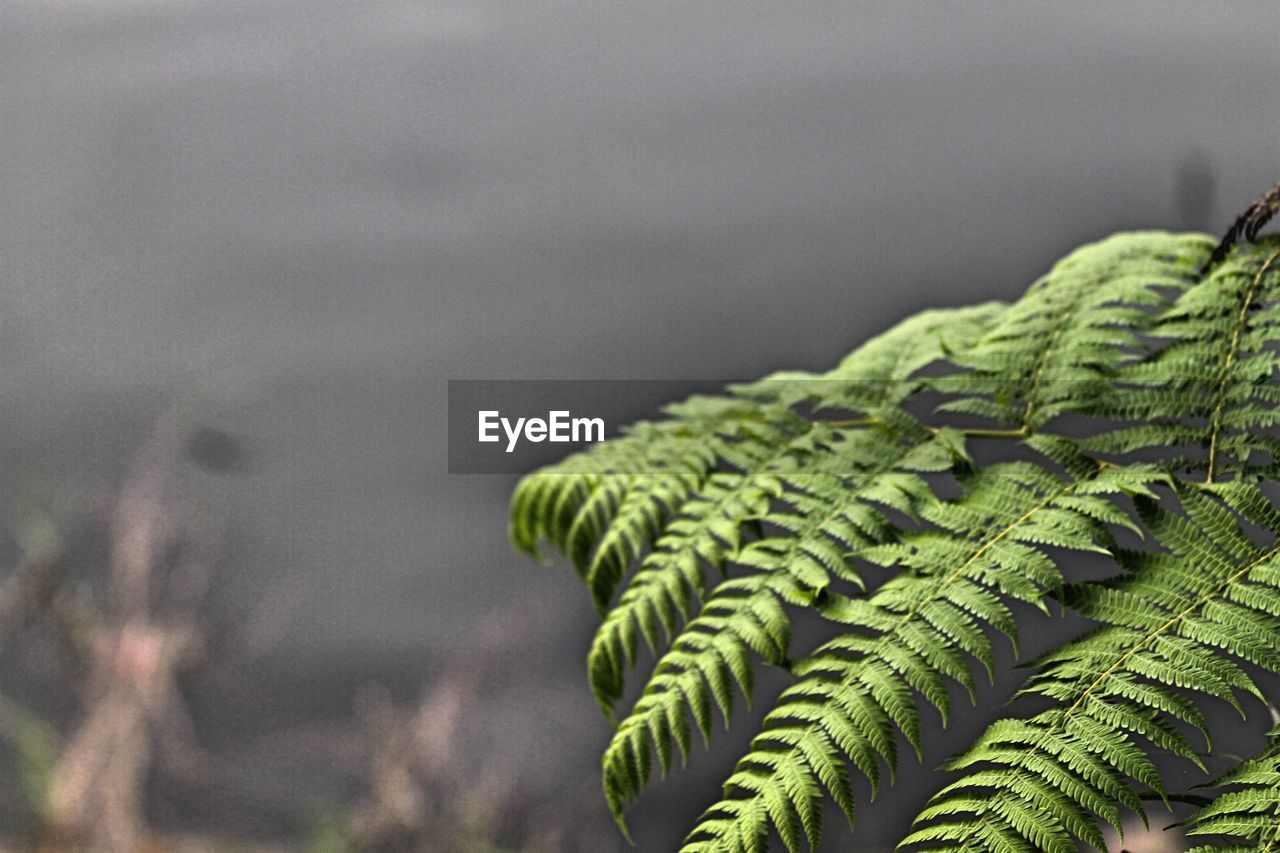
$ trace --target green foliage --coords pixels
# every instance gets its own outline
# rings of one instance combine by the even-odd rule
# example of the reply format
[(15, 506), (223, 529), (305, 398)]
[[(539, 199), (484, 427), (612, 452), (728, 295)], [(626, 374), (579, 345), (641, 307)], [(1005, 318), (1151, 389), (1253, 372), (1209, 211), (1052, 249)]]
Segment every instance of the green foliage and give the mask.
[(1097, 450), (1118, 451), (1153, 448), (1164, 451), (1168, 464), (1191, 472), (1203, 470), (1209, 482), (1234, 474), (1256, 479), (1276, 479), (1279, 441), (1265, 432), (1280, 422), (1280, 386), (1270, 382), (1278, 357), (1270, 343), (1280, 338), (1280, 303), (1276, 299), (1279, 280), (1280, 249), (1270, 243), (1230, 256), (1203, 281), (1182, 296), (1148, 333), (1166, 343), (1148, 357), (1125, 366), (1100, 412), (1131, 424), (1098, 437), (1091, 443)]
[[(1272, 745), (1257, 757), (1243, 762), (1216, 783), (1224, 791), (1197, 813), (1188, 834), (1192, 836), (1213, 836), (1227, 843), (1199, 845), (1189, 853), (1208, 853), (1212, 851), (1280, 851), (1280, 729), (1271, 733)], [(1230, 836), (1243, 844), (1226, 841)]]
[[(1250, 713), (1280, 672), (1280, 519), (1268, 491), (1279, 463), (1280, 384), (1275, 381), (1280, 323), (1280, 240), (1226, 246), (1218, 263), (1209, 237), (1150, 232), (1118, 235), (1071, 253), (1013, 304), (923, 312), (861, 347), (826, 374), (789, 372), (668, 407), (665, 420), (634, 425), (626, 434), (524, 478), (512, 498), (511, 535), (517, 548), (537, 556), (544, 543), (573, 563), (603, 615), (587, 659), (591, 689), (616, 730), (602, 758), (605, 795), (618, 820), (656, 775), (691, 756), (695, 731), (710, 742), (717, 714), (729, 726), (740, 697), (750, 703), (758, 660), (783, 669), (790, 680), (731, 776), (686, 840), (686, 851), (764, 851), (775, 834), (790, 851), (818, 844), (827, 799), (855, 821), (858, 776), (874, 791), (895, 771), (903, 744), (921, 752), (926, 714), (956, 715), (955, 696), (976, 693), (975, 663), (993, 677), (999, 636), (1017, 646), (1018, 629), (1065, 609), (1095, 623), (1093, 630), (1036, 658), (1016, 706), (1029, 709), (998, 721), (946, 767), (950, 773), (902, 844), (913, 850), (1065, 851), (1105, 845), (1101, 828), (1168, 796), (1157, 763), (1173, 755), (1204, 771), (1197, 743), (1209, 744), (1206, 704), (1219, 699)], [(1279, 833), (1274, 750), (1221, 779), (1229, 790), (1193, 820), (1192, 833), (1240, 836), (1257, 845)], [(793, 650), (792, 622), (801, 610), (819, 615), (828, 632), (816, 649)], [(656, 661), (633, 703), (619, 713), (643, 641)], [(1100, 581), (1074, 576), (1081, 552), (1092, 552), (1115, 569)]]
[[(1179, 515), (1146, 500), (1138, 503), (1144, 525), (1169, 551), (1120, 554), (1127, 573), (1106, 581), (1068, 587), (1061, 598), (1066, 605), (1106, 627), (1044, 655), (1024, 691), (1048, 698), (1050, 707), (1027, 719), (1003, 719), (992, 725), (973, 748), (949, 764), (967, 775), (943, 789), (920, 815), (921, 826), (906, 842), (958, 850), (974, 838), (990, 850), (1009, 845), (1056, 851), (1076, 851), (1074, 838), (1099, 848), (1104, 842), (1091, 816), (1096, 814), (1120, 830), (1118, 804), (1142, 813), (1138, 790), (1165, 791), (1149, 752), (1164, 751), (1201, 763), (1178, 724), (1209, 734), (1193, 694), (1215, 697), (1239, 707), (1237, 692), (1263, 697), (1239, 663), (1245, 661), (1273, 673), (1280, 672), (1280, 634), (1274, 622), (1280, 610), (1280, 518), (1261, 491), (1242, 483), (1176, 486), (1187, 515)], [(1269, 542), (1258, 546), (1240, 528), (1239, 518), (1265, 529)]]

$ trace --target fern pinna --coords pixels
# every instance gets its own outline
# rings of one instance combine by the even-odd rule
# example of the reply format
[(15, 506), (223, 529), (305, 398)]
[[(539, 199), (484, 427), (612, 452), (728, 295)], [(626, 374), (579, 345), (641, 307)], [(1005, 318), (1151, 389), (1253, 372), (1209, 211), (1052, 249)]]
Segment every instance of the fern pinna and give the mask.
[[(587, 659), (591, 689), (615, 729), (602, 761), (606, 798), (625, 833), (624, 810), (660, 774), (712, 737), (717, 715), (728, 725), (740, 700), (751, 701), (757, 660), (782, 668), (791, 679), (737, 766), (685, 840), (686, 851), (763, 851), (774, 836), (790, 851), (818, 845), (826, 800), (856, 819), (855, 773), (876, 788), (897, 765), (900, 745), (921, 749), (926, 713), (951, 717), (953, 686), (974, 695), (976, 664), (989, 672), (997, 665), (992, 643), (1002, 635), (1017, 647), (1019, 626), (1055, 609), (1073, 611), (1096, 627), (1035, 659), (1016, 706), (1031, 709), (999, 720), (946, 766), (948, 773), (901, 845), (914, 850), (1070, 850), (1105, 847), (1104, 826), (1123, 832), (1124, 816), (1169, 798), (1204, 804), (1187, 829), (1224, 845), (1280, 846), (1274, 749), (1219, 778), (1219, 797), (1167, 790), (1159, 767), (1175, 756), (1202, 772), (1211, 732), (1204, 709), (1218, 699), (1255, 714), (1280, 675), (1280, 518), (1271, 497), (1280, 462), (1280, 385), (1275, 378), (1280, 324), (1280, 239), (1259, 237), (1250, 220), (1218, 247), (1205, 235), (1119, 234), (1071, 253), (1011, 304), (924, 312), (862, 346), (827, 374), (789, 372), (668, 407), (664, 417), (523, 478), (512, 497), (511, 536), (517, 548), (537, 556), (544, 545), (568, 557), (603, 615)], [(803, 609), (820, 615), (828, 639), (809, 651), (792, 649), (791, 620)], [(642, 642), (657, 660), (634, 703), (620, 709)], [(1072, 576), (1080, 552), (1094, 552), (1114, 567), (1102, 580)]]
[(1213, 843), (1195, 846), (1190, 853), (1209, 853), (1213, 851), (1280, 851), (1280, 730), (1271, 732), (1272, 744), (1266, 751), (1254, 758), (1240, 763), (1237, 767), (1215, 783), (1223, 791), (1194, 816), (1189, 834), (1194, 837), (1209, 838)]

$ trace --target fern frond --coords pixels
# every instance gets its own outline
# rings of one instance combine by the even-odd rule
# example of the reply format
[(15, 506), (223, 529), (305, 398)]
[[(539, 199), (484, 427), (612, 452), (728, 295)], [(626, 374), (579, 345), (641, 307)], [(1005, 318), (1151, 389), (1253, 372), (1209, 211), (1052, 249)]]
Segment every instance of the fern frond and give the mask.
[(734, 562), (755, 572), (723, 581), (659, 662), (640, 699), (620, 725), (603, 757), (604, 780), (609, 802), (620, 825), (622, 809), (642, 792), (651, 775), (651, 744), (664, 774), (670, 769), (674, 744), (683, 758), (688, 752), (691, 720), (708, 740), (711, 727), (711, 696), (728, 724), (733, 714), (733, 682), (749, 702), (753, 680), (752, 651), (776, 666), (787, 662), (791, 623), (783, 604), (813, 606), (832, 597), (827, 589), (836, 578), (861, 586), (861, 579), (852, 572), (850, 555), (895, 536), (883, 510), (917, 513), (934, 499), (922, 474), (950, 469), (963, 452), (952, 434), (932, 436), (921, 429), (908, 438), (895, 438), (881, 430), (864, 428), (838, 431), (842, 438), (829, 457), (778, 475), (783, 507), (764, 516), (765, 523), (784, 532), (751, 542), (734, 555)]
[(1280, 388), (1271, 383), (1278, 362), (1275, 347), (1280, 335), (1280, 238), (1269, 238), (1255, 245), (1240, 245), (1199, 285), (1183, 293), (1151, 330), (1151, 336), (1169, 342), (1142, 361), (1121, 371), (1116, 395), (1099, 413), (1134, 423), (1098, 437), (1091, 445), (1110, 452), (1158, 447), (1184, 450), (1170, 457), (1174, 465), (1203, 472), (1210, 482), (1232, 474), (1274, 474), (1280, 461), (1280, 443), (1265, 432), (1280, 423)]
[[(991, 627), (1017, 642), (1009, 601), (1020, 601), (1044, 608), (1043, 597), (1060, 586), (1061, 576), (1048, 549), (1107, 550), (1113, 543), (1108, 525), (1118, 517), (1107, 496), (1122, 493), (1145, 495), (1164, 475), (1155, 468), (1097, 467), (1071, 477), (1025, 462), (1011, 462), (976, 471), (959, 501), (927, 505), (922, 512), (936, 529), (908, 535), (904, 541), (862, 550), (863, 558), (906, 569), (865, 600), (838, 598), (821, 608), (825, 616), (844, 625), (847, 632), (830, 641), (793, 668), (801, 680), (785, 691), (725, 788), (725, 798), (706, 812), (686, 844), (686, 851), (756, 849), (771, 825), (791, 850), (800, 848), (797, 826), (814, 846), (821, 832), (820, 799), (824, 788), (853, 822), (847, 765), (851, 763), (877, 787), (883, 763), (892, 771), (896, 763), (896, 731), (920, 749), (920, 713), (915, 694), (919, 694), (947, 720), (949, 707), (948, 680), (974, 692), (970, 658), (992, 668), (992, 650), (983, 628)], [(1065, 456), (1060, 441), (1031, 438), (1028, 445)]]
[(776, 372), (755, 383), (733, 386), (731, 390), (744, 395), (792, 405), (804, 403), (812, 406), (815, 411), (834, 410), (874, 417), (893, 410), (920, 387), (922, 381), (915, 377), (923, 368), (967, 350), (987, 332), (1005, 309), (1003, 303), (989, 302), (969, 307), (927, 310), (903, 320), (888, 331), (872, 339), (848, 355), (833, 369), (823, 374), (795, 371)]
[(808, 431), (810, 425), (783, 407), (755, 401), (712, 397), (696, 397), (667, 409), (673, 420), (633, 425), (621, 438), (598, 444), (523, 478), (512, 496), (509, 529), (514, 547), (537, 558), (542, 541), (566, 556), (590, 588), (597, 606), (603, 611), (631, 560), (645, 553), (660, 533), (662, 522), (680, 509), (713, 472), (725, 448), (737, 441), (779, 444)]
[(1111, 378), (1128, 349), (1139, 345), (1137, 334), (1152, 321), (1152, 309), (1167, 300), (1162, 290), (1182, 291), (1196, 280), (1197, 268), (1212, 249), (1212, 242), (1201, 236), (1149, 232), (1118, 235), (1076, 250), (1061, 261), (1001, 315), (992, 329), (968, 350), (950, 359), (966, 372), (934, 381), (935, 387), (961, 396), (942, 405), (941, 410), (977, 414), (1007, 426), (1034, 432), (1057, 415), (1088, 409), (1098, 394), (1108, 392)]
[[(1146, 501), (1139, 502), (1142, 521), (1169, 553), (1127, 554), (1129, 572), (1113, 580), (1066, 587), (1063, 603), (1105, 627), (1043, 656), (1024, 692), (1048, 698), (1054, 706), (1026, 720), (1008, 719), (995, 722), (972, 748), (949, 764), (968, 775), (940, 791), (918, 818), (918, 829), (902, 843), (932, 850), (1076, 850), (1076, 840), (1103, 847), (1095, 816), (1120, 829), (1119, 805), (1145, 816), (1136, 789), (1164, 790), (1151, 754), (1167, 752), (1200, 763), (1195, 751), (1178, 728), (1182, 723), (1207, 734), (1204, 714), (1184, 695), (1189, 691), (1213, 696), (1239, 708), (1238, 692), (1262, 697), (1241, 664), (1247, 662), (1271, 672), (1280, 671), (1280, 634), (1275, 628), (1280, 606), (1280, 516), (1261, 492), (1241, 482), (1202, 487), (1178, 486), (1185, 517)], [(1267, 531), (1273, 542), (1257, 545), (1241, 528), (1241, 520)]]
[[(888, 435), (908, 436), (909, 443), (900, 454), (889, 439), (883, 448), (895, 460), (930, 436), (912, 418), (892, 408), (916, 390), (915, 372), (945, 355), (962, 349), (987, 327), (1000, 310), (997, 304), (931, 311), (907, 319), (853, 351), (831, 374), (780, 373), (759, 382), (730, 388), (744, 400), (726, 412), (736, 419), (753, 412), (752, 403), (774, 413), (789, 429), (771, 434), (759, 417), (741, 422), (729, 441), (722, 438), (731, 419), (716, 432), (715, 446), (720, 465), (683, 504), (597, 631), (587, 660), (592, 692), (608, 717), (622, 692), (625, 670), (635, 662), (640, 636), (657, 655), (707, 593), (706, 566), (723, 575), (727, 557), (738, 552), (742, 542), (740, 526), (747, 521), (759, 522), (766, 514), (771, 500), (782, 498), (787, 484), (778, 475), (807, 459), (827, 457), (828, 483), (846, 473), (846, 452), (830, 450), (831, 429), (802, 422), (777, 406), (807, 403), (818, 409), (835, 409), (875, 417)], [(608, 592), (636, 547), (605, 563), (609, 569), (596, 593)], [(604, 536), (628, 545), (639, 539), (622, 518)], [(705, 408), (690, 411), (687, 403), (667, 411), (703, 425), (709, 413)], [(792, 480), (791, 498), (816, 509), (822, 497), (803, 497), (813, 489), (796, 487)], [(812, 465), (804, 473), (811, 483), (821, 472)], [(529, 515), (513, 501), (513, 518)], [(596, 559), (611, 553), (601, 541)], [(847, 470), (856, 471), (860, 463), (852, 461)], [(594, 575), (589, 567), (583, 572), (589, 581)], [(695, 397), (693, 404), (708, 405)]]
[(1216, 782), (1215, 787), (1225, 790), (1195, 814), (1187, 834), (1191, 836), (1215, 836), (1225, 843), (1199, 845), (1188, 853), (1211, 853), (1215, 851), (1280, 851), (1280, 730), (1271, 732), (1272, 745), (1260, 755), (1243, 762)]
[[(964, 394), (939, 408), (983, 415), (1018, 428), (1014, 434), (1030, 434), (1059, 414), (1081, 409), (1109, 379), (1129, 348), (1139, 343), (1130, 328), (1148, 321), (1152, 309), (1165, 299), (1161, 289), (1185, 287), (1195, 279), (1196, 268), (1212, 246), (1203, 239), (1152, 233), (1118, 237), (1076, 251), (1030, 289), (1025, 296), (997, 317), (993, 328), (970, 348), (949, 358), (967, 372), (931, 383), (940, 390)], [(763, 822), (757, 804), (779, 795), (776, 784), (793, 784), (782, 776), (817, 770), (817, 764), (792, 763), (804, 749), (817, 750), (820, 742), (803, 737), (783, 752), (790, 758), (773, 766), (754, 751), (742, 764), (749, 767), (754, 758), (774, 772), (736, 774), (728, 789), (759, 787), (756, 796), (728, 799), (714, 807), (691, 838), (714, 846), (757, 837), (770, 821), (788, 844), (792, 843), (782, 815), (813, 829), (802, 817), (800, 801), (783, 797), (778, 803), (790, 803), (790, 811), (777, 809)], [(1082, 532), (1104, 524), (1077, 507), (1053, 506), (1057, 513), (1044, 513), (1053, 522), (1035, 525), (1040, 539), (1025, 543), (1010, 539), (983, 560), (1004, 554), (999, 593), (1038, 600), (1057, 576), (1051, 560), (1035, 546), (1070, 546), (1081, 541)], [(1018, 505), (1010, 495), (995, 493), (980, 498), (988, 504), (965, 521), (964, 504), (948, 504), (947, 518), (926, 517), (954, 537), (991, 530), (991, 512)], [(968, 685), (968, 666), (948, 656), (957, 638), (943, 634), (940, 642), (926, 651), (919, 636), (897, 639), (918, 644), (910, 651), (934, 668), (928, 671), (940, 681), (943, 674)], [(925, 559), (924, 565), (935, 565), (939, 556), (964, 559), (945, 535), (934, 535), (937, 554)], [(911, 684), (936, 703), (945, 702), (945, 691), (932, 681)], [(1117, 513), (1110, 504), (1085, 501), (1084, 505), (1113, 522)], [(774, 714), (780, 714), (804, 682), (787, 692)], [(895, 563), (919, 571), (906, 553), (897, 552)], [(1154, 470), (1142, 468), (1126, 471), (1157, 479)], [(872, 601), (895, 590), (896, 580), (883, 588)], [(980, 590), (987, 579), (984, 574), (975, 580)], [(974, 655), (981, 646), (960, 649)], [(791, 730), (802, 727), (786, 717)], [(1045, 448), (1063, 443), (1044, 440)], [(830, 732), (821, 739), (830, 748)], [(862, 771), (870, 775), (864, 755)], [(856, 744), (841, 744), (847, 753)], [(848, 684), (835, 692), (848, 693)]]
[(712, 472), (696, 495), (686, 502), (636, 572), (617, 604), (608, 612), (593, 639), (588, 658), (589, 679), (595, 697), (607, 716), (612, 717), (614, 704), (623, 692), (625, 669), (635, 663), (641, 636), (656, 655), (677, 632), (708, 593), (707, 566), (723, 575), (726, 559), (742, 545), (742, 523), (766, 514), (771, 501), (780, 496), (784, 487), (779, 472), (830, 441), (831, 430), (820, 428), (797, 433), (785, 441), (743, 440), (722, 451), (735, 469)]
[[(1231, 234), (1207, 265), (1215, 241), (1203, 236), (1148, 232), (1115, 236), (1071, 253), (1008, 308), (993, 304), (917, 315), (863, 346), (827, 373), (786, 372), (667, 408), (667, 420), (645, 424), (521, 480), (511, 504), (511, 541), (535, 557), (544, 544), (568, 557), (604, 615), (587, 660), (592, 691), (610, 718), (644, 642), (657, 659), (652, 675), (613, 736), (602, 760), (606, 795), (617, 820), (653, 778), (689, 755), (696, 732), (707, 741), (717, 713), (728, 726), (740, 694), (749, 703), (758, 659), (786, 669), (792, 679), (723, 791), (686, 841), (686, 851), (764, 851), (772, 831), (792, 850), (819, 843), (823, 800), (829, 797), (854, 821), (853, 773), (877, 786), (896, 766), (899, 735), (919, 751), (926, 706), (948, 719), (953, 688), (975, 691), (974, 662), (992, 670), (994, 633), (1016, 641), (1015, 604), (1046, 608), (1049, 597), (1099, 624), (1097, 629), (1040, 657), (1022, 693), (1037, 698), (1037, 712), (997, 722), (949, 767), (964, 775), (932, 798), (904, 845), (929, 849), (1066, 851), (1103, 843), (1103, 825), (1121, 826), (1122, 809), (1142, 815), (1141, 791), (1164, 795), (1155, 759), (1170, 754), (1201, 762), (1188, 737), (1195, 729), (1210, 737), (1203, 705), (1216, 697), (1243, 711), (1243, 696), (1261, 694), (1249, 672), (1280, 673), (1280, 514), (1256, 481), (1280, 479), (1280, 289), (1280, 237), (1235, 247)], [(1201, 815), (1196, 831), (1228, 833), (1257, 843), (1277, 820), (1268, 785), (1276, 768), (1251, 763), (1225, 783), (1231, 790)], [(1109, 554), (1124, 570), (1107, 581), (1067, 584), (1059, 561), (1072, 550)], [(800, 608), (826, 616), (829, 640), (794, 664), (790, 655), (792, 615)], [(1256, 209), (1237, 228), (1252, 242), (1270, 207)], [(863, 562), (892, 570), (880, 587), (864, 581)], [(1142, 548), (1120, 548), (1114, 535), (1126, 527), (1143, 540)], [(961, 495), (943, 500), (937, 491), (953, 474)], [(919, 412), (940, 393), (944, 402), (926, 417)], [(986, 439), (970, 458), (967, 439)]]
[[(616, 508), (617, 494), (634, 476), (686, 467), (695, 472), (706, 472), (714, 460), (714, 454), (708, 459), (708, 437), (716, 434), (710, 429), (693, 429), (685, 422), (674, 420), (655, 423), (642, 422), (632, 425), (625, 434), (611, 441), (594, 445), (559, 462), (524, 476), (513, 493), (510, 510), (509, 531), (512, 544), (520, 551), (536, 558), (541, 556), (540, 545), (546, 543), (567, 557), (572, 553), (570, 532), (576, 523), (581, 527), (580, 513), (612, 513)], [(736, 402), (725, 414), (729, 416), (748, 407)], [(578, 549), (590, 552), (595, 542), (587, 539)], [(597, 531), (607, 525), (608, 514), (593, 526)], [(611, 492), (613, 501), (602, 498), (604, 492)]]

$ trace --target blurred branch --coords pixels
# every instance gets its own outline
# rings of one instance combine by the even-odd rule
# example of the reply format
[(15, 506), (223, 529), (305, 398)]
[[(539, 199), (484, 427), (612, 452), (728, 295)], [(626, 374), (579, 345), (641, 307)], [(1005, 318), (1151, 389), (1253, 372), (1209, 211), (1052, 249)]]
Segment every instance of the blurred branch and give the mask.
[(180, 464), (190, 425), (175, 411), (161, 418), (133, 464), (131, 473), (116, 499), (111, 517), (109, 560), (103, 606), (96, 607), (63, 588), (54, 598), (56, 619), (69, 643), (78, 649), (86, 665), (81, 717), (67, 738), (48, 779), (43, 850), (81, 850), (91, 853), (142, 849), (148, 842), (144, 805), (144, 785), (158, 756), (190, 772), (199, 762), (191, 727), (177, 684), (177, 675), (198, 657), (205, 635), (200, 614), (217, 548), (213, 526), (191, 508), (183, 493)]

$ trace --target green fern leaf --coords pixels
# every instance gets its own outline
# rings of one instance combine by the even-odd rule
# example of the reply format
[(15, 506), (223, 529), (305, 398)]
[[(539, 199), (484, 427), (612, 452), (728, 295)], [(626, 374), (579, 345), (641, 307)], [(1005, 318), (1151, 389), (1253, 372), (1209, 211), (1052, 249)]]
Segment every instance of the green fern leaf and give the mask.
[[(1093, 516), (1092, 505), (1106, 503), (1106, 495), (1144, 492), (1165, 476), (1156, 469), (1095, 468), (1091, 475), (1077, 480), (1028, 463), (1007, 463), (973, 473), (961, 500), (928, 505), (925, 515), (938, 529), (908, 535), (902, 542), (864, 549), (863, 557), (905, 569), (866, 600), (837, 599), (822, 608), (825, 616), (846, 626), (846, 633), (828, 642), (794, 668), (801, 680), (784, 692), (746, 756), (726, 784), (726, 798), (709, 809), (687, 842), (687, 849), (739, 850), (736, 840), (764, 835), (770, 822), (794, 851), (773, 809), (759, 810), (757, 802), (777, 797), (789, 802), (787, 814), (802, 812), (813, 793), (807, 787), (797, 799), (795, 777), (816, 779), (821, 765), (850, 762), (876, 786), (884, 764), (891, 772), (896, 764), (896, 731), (919, 749), (919, 711), (911, 694), (918, 693), (946, 719), (951, 705), (946, 683), (955, 681), (972, 694), (974, 683), (968, 660), (974, 658), (990, 668), (993, 656), (983, 626), (993, 627), (1014, 639), (1016, 634), (1006, 601), (1021, 601), (1043, 607), (1044, 596), (1062, 583), (1056, 565), (1039, 544), (1049, 538), (1054, 546), (1085, 550), (1106, 549), (1112, 542), (1108, 527)], [(841, 790), (826, 788), (853, 821), (853, 812)]]
[[(931, 436), (912, 419), (892, 408), (915, 391), (914, 372), (951, 352), (961, 350), (990, 325), (1000, 308), (993, 303), (977, 307), (931, 311), (908, 319), (854, 351), (830, 375), (783, 374), (731, 390), (763, 407), (806, 403), (817, 409), (835, 409), (880, 419), (885, 434), (867, 433), (862, 439), (833, 446), (830, 429), (811, 429), (788, 411), (764, 408), (788, 428), (771, 432), (758, 417), (737, 424), (736, 436), (721, 425), (712, 429), (721, 467), (704, 479), (698, 492), (686, 495), (663, 537), (641, 565), (616, 606), (608, 612), (593, 641), (587, 664), (593, 693), (606, 714), (612, 718), (613, 706), (622, 693), (626, 668), (635, 662), (640, 635), (657, 655), (707, 593), (706, 565), (723, 576), (727, 557), (742, 554), (741, 524), (765, 520), (786, 526), (783, 515), (768, 516), (768, 503), (787, 495), (794, 508), (815, 512), (842, 487), (840, 477), (865, 466), (868, 457), (885, 452), (891, 460), (901, 459), (905, 472), (947, 468), (963, 450), (950, 433), (919, 453), (913, 449)], [(842, 540), (838, 527), (858, 524), (858, 516), (830, 518), (827, 530), (818, 530), (784, 560), (796, 574), (810, 567), (811, 590), (826, 586), (812, 562), (824, 558), (833, 570), (843, 562), (823, 537), (830, 532), (835, 544)], [(605, 547), (610, 540), (628, 545), (653, 539), (647, 524), (637, 533), (625, 518), (618, 518), (600, 540), (595, 561), (608, 567), (604, 584), (596, 584), (597, 600), (617, 582), (626, 558), (636, 556), (637, 547), (619, 551)], [(881, 483), (879, 502), (905, 511), (920, 489), (917, 479)], [(535, 474), (522, 483), (513, 500), (512, 519), (532, 517), (521, 489), (546, 490), (545, 475)], [(696, 398), (699, 408), (673, 407), (670, 411), (703, 426), (715, 414)], [(824, 464), (809, 463), (802, 477), (781, 478), (781, 473), (829, 452)], [(759, 415), (746, 403), (726, 409), (728, 426), (744, 415)], [(773, 563), (779, 558), (763, 543), (746, 557)], [(523, 522), (521, 544), (546, 529)], [(906, 436), (908, 443), (900, 448), (890, 439), (894, 435)], [(651, 504), (640, 502), (642, 523)], [(860, 536), (846, 530), (844, 544)], [(584, 573), (589, 582), (594, 575), (590, 566)], [(865, 502), (876, 502), (876, 495), (868, 494)], [(557, 467), (550, 475), (565, 476)]]
[(1199, 285), (1183, 292), (1149, 333), (1168, 342), (1141, 361), (1123, 369), (1115, 393), (1096, 409), (1099, 414), (1136, 423), (1100, 436), (1091, 445), (1105, 451), (1128, 451), (1155, 447), (1179, 449), (1176, 455), (1170, 454), (1171, 464), (1195, 471), (1205, 471), (1209, 482), (1237, 473), (1254, 477), (1275, 475), (1280, 445), (1263, 431), (1280, 424), (1280, 388), (1268, 383), (1278, 365), (1275, 344), (1280, 338), (1280, 239), (1273, 238), (1237, 249)]
[(1272, 731), (1272, 745), (1260, 755), (1240, 763), (1236, 768), (1216, 781), (1215, 786), (1223, 791), (1194, 815), (1188, 836), (1215, 836), (1227, 843), (1198, 845), (1189, 853), (1210, 853), (1214, 851), (1280, 851), (1280, 746), (1277, 742), (1280, 731)]
[[(1185, 691), (1197, 691), (1239, 706), (1238, 692), (1262, 697), (1241, 665), (1244, 661), (1280, 673), (1280, 638), (1270, 604), (1260, 610), (1249, 603), (1260, 599), (1280, 600), (1280, 519), (1257, 488), (1234, 482), (1218, 486), (1183, 485), (1178, 488), (1185, 517), (1145, 500), (1139, 502), (1143, 524), (1170, 551), (1131, 562), (1126, 573), (1116, 579), (1067, 587), (1062, 600), (1074, 610), (1106, 626), (1042, 657), (1024, 692), (1049, 698), (1055, 705), (1029, 719), (995, 722), (972, 748), (949, 764), (968, 775), (940, 791), (917, 820), (922, 826), (903, 843), (929, 849), (976, 849), (964, 831), (971, 824), (1000, 824), (1020, 838), (1018, 850), (1047, 849), (1045, 838), (1009, 818), (1012, 803), (1073, 816), (1047, 825), (1055, 846), (1074, 848), (1075, 840), (1102, 847), (1094, 815), (1121, 829), (1116, 803), (1144, 815), (1137, 789), (1164, 791), (1151, 754), (1166, 751), (1200, 764), (1196, 753), (1177, 727), (1182, 723), (1205, 732), (1205, 717), (1185, 697)], [(1241, 518), (1264, 527), (1273, 540), (1271, 545), (1256, 545), (1241, 528)], [(930, 823), (941, 814), (947, 814), (949, 830)]]
[[(544, 545), (568, 557), (604, 616), (587, 660), (592, 691), (610, 719), (644, 643), (658, 660), (638, 699), (619, 724), (602, 760), (606, 795), (616, 820), (653, 778), (689, 756), (696, 733), (708, 741), (717, 713), (728, 726), (740, 694), (749, 703), (758, 659), (783, 668), (792, 679), (714, 804), (686, 840), (685, 851), (765, 851), (773, 834), (791, 851), (820, 843), (824, 800), (832, 799), (853, 823), (855, 771), (876, 789), (896, 768), (899, 736), (920, 751), (924, 714), (930, 706), (947, 722), (954, 688), (975, 692), (975, 662), (994, 676), (993, 633), (1017, 642), (1014, 603), (1046, 610), (1052, 598), (1100, 627), (1039, 657), (1022, 693), (1040, 702), (1036, 713), (997, 721), (948, 768), (962, 774), (929, 801), (903, 845), (930, 850), (1067, 851), (1104, 844), (1103, 826), (1121, 827), (1124, 810), (1143, 815), (1142, 797), (1164, 793), (1156, 758), (1170, 754), (1201, 764), (1187, 732), (1209, 734), (1204, 702), (1218, 698), (1245, 712), (1245, 697), (1262, 695), (1251, 673), (1280, 674), (1280, 516), (1260, 481), (1280, 480), (1280, 355), (1280, 237), (1252, 242), (1263, 219), (1249, 219), (1208, 259), (1215, 243), (1200, 235), (1122, 234), (1072, 252), (1013, 304), (924, 312), (863, 346), (827, 373), (786, 372), (667, 408), (666, 416), (524, 478), (512, 498), (510, 532), (516, 548), (536, 556)], [(1270, 844), (1277, 825), (1273, 752), (1265, 754), (1221, 782), (1227, 790), (1197, 817), (1193, 832)], [(793, 663), (790, 621), (798, 608), (824, 615), (831, 638)], [(1068, 583), (1063, 553), (1103, 553), (1121, 569), (1106, 581)], [(866, 562), (891, 570), (877, 588), (861, 568)], [(957, 498), (937, 497), (952, 480), (962, 488)]]
[(943, 411), (975, 413), (1006, 426), (1035, 431), (1058, 415), (1086, 410), (1099, 393), (1109, 393), (1110, 381), (1128, 348), (1139, 345), (1137, 334), (1150, 323), (1150, 309), (1165, 302), (1165, 291), (1182, 291), (1195, 281), (1197, 268), (1213, 246), (1209, 238), (1149, 232), (1123, 234), (1080, 248), (1066, 257), (1001, 316), (994, 326), (977, 344), (951, 360), (966, 372), (934, 381), (935, 388), (962, 395), (942, 406)]
[(639, 795), (650, 779), (650, 744), (656, 750), (663, 773), (670, 769), (673, 740), (682, 757), (688, 753), (688, 719), (692, 719), (705, 738), (710, 738), (710, 709), (703, 697), (713, 695), (727, 725), (734, 710), (730, 675), (749, 701), (752, 690), (752, 651), (774, 665), (786, 665), (791, 625), (783, 604), (810, 606), (835, 598), (827, 589), (835, 578), (861, 584), (851, 569), (849, 555), (894, 535), (881, 508), (913, 512), (933, 499), (920, 473), (948, 469), (956, 459), (951, 437), (906, 440), (893, 438), (876, 429), (845, 429), (836, 454), (847, 476), (836, 478), (804, 467), (778, 477), (787, 489), (786, 510), (767, 514), (765, 519), (786, 533), (754, 541), (735, 554), (734, 561), (756, 571), (721, 582), (707, 600), (700, 615), (689, 624), (658, 663), (644, 692), (616, 732), (603, 758), (605, 788), (619, 824), (623, 807)]

